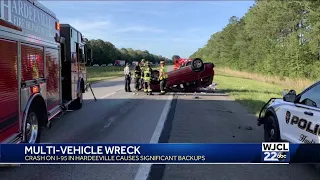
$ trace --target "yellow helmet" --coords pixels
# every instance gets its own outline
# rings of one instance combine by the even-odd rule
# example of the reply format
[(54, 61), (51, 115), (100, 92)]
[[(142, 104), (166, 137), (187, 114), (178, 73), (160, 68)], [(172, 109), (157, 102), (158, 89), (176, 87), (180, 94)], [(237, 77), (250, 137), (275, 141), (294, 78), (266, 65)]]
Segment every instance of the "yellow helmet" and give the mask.
[(145, 59), (142, 59), (141, 62), (144, 63), (145, 61)]

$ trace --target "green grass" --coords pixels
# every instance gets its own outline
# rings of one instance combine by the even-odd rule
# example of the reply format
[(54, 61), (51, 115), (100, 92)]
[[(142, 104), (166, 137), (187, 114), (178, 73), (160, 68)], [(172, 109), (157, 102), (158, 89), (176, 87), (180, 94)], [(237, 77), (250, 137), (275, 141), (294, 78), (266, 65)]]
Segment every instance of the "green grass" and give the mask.
[[(109, 66), (105, 67), (87, 67), (88, 78), (88, 82), (91, 83), (97, 82), (114, 78), (124, 76), (123, 73), (124, 67), (111, 66), (107, 67)], [(153, 66), (153, 68), (154, 70), (159, 69), (159, 66)]]
[(114, 67), (110, 66), (112, 67), (87, 67), (88, 78), (88, 82), (92, 83), (105, 80), (114, 78), (123, 76), (123, 67)]
[(284, 88), (280, 86), (246, 78), (236, 77), (230, 74), (226, 74), (222, 73), (224, 74), (219, 74), (215, 75), (214, 82), (218, 83), (217, 88), (228, 94), (237, 102), (243, 105), (254, 114), (257, 115), (262, 107), (269, 99), (274, 97), (277, 98), (282, 97), (282, 93)]

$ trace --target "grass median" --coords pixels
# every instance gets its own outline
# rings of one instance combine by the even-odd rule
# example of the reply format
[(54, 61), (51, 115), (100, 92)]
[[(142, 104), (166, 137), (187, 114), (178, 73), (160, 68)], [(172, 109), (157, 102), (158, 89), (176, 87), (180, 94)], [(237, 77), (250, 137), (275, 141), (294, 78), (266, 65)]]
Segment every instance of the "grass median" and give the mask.
[(236, 71), (228, 69), (215, 69), (216, 74), (214, 78), (214, 82), (218, 83), (217, 88), (230, 95), (231, 98), (243, 105), (249, 110), (256, 115), (257, 115), (264, 104), (271, 98), (281, 98), (284, 89), (295, 89), (298, 93), (307, 87), (315, 81), (299, 79), (294, 79), (275, 77), (270, 77), (251, 73)]
[[(114, 78), (123, 76), (124, 67), (118, 66), (109, 66), (105, 67), (87, 67), (88, 78), (88, 82), (92, 83), (106, 80)], [(158, 70), (159, 68), (159, 66), (154, 66), (152, 67), (154, 70)], [(133, 66), (129, 69), (133, 70)]]
[(114, 78), (123, 76), (123, 68), (125, 67), (116, 67), (110, 66), (112, 67), (87, 67), (88, 78), (88, 82), (92, 83), (105, 80)]

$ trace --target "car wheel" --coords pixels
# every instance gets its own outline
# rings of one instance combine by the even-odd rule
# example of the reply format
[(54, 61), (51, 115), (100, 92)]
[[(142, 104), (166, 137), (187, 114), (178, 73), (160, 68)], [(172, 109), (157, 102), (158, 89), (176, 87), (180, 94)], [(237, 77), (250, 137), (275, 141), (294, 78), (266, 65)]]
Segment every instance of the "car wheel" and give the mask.
[(198, 72), (203, 70), (204, 66), (204, 65), (203, 61), (199, 58), (195, 58), (191, 63), (191, 67), (193, 71)]
[(278, 123), (274, 116), (271, 115), (267, 117), (266, 118), (264, 125), (264, 138), (265, 142), (279, 142), (280, 140), (280, 131)]

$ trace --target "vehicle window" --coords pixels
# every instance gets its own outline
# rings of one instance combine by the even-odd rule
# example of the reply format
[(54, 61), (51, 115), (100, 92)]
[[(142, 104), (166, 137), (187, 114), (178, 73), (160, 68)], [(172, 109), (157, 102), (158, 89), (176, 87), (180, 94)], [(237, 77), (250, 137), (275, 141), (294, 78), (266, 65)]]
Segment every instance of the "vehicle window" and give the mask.
[(319, 84), (314, 87), (310, 89), (304, 93), (302, 95), (299, 100), (299, 103), (302, 104), (309, 106), (314, 107), (320, 108), (320, 84)]
[(84, 45), (80, 45), (79, 50), (79, 58), (80, 62), (83, 62), (81, 63), (85, 62), (85, 58), (84, 60), (85, 57), (85, 53), (84, 55), (85, 51), (84, 53), (85, 49), (84, 51)]

